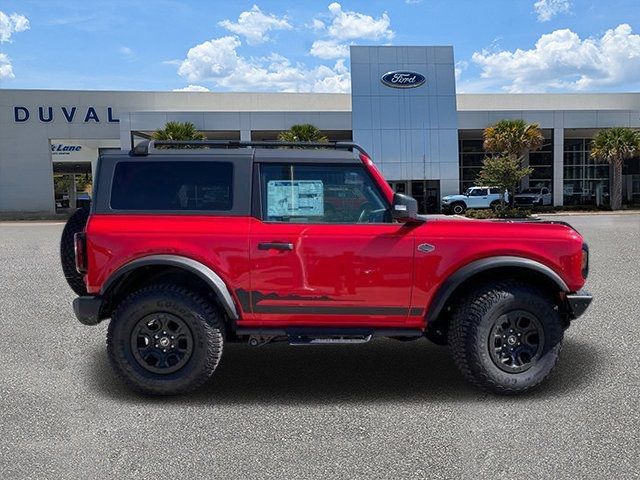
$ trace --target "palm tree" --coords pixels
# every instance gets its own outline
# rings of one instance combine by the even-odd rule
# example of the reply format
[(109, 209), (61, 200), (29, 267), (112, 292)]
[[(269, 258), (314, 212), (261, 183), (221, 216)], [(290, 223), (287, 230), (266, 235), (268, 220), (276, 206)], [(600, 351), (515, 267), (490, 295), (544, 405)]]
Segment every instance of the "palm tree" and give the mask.
[(624, 127), (615, 127), (608, 129), (602, 130), (592, 139), (590, 156), (594, 159), (605, 161), (612, 166), (611, 197), (611, 208), (614, 210), (620, 209), (622, 202), (622, 170), (625, 160), (640, 156), (640, 132)]
[[(189, 122), (182, 122), (170, 121), (161, 129), (157, 130), (152, 134), (152, 138), (156, 140), (194, 141), (205, 140), (206, 136), (199, 132), (193, 123)], [(188, 148), (188, 146), (183, 147), (175, 147), (178, 148)]]
[(502, 120), (484, 130), (484, 150), (494, 152), (511, 157), (521, 161), (527, 152), (537, 150), (543, 145), (544, 139), (538, 123), (527, 124), (524, 120)]
[(314, 125), (308, 124), (298, 124), (292, 126), (289, 130), (280, 132), (278, 136), (278, 140), (288, 142), (318, 142), (322, 143), (328, 141), (328, 138), (322, 134)]
[[(528, 124), (523, 120), (518, 119), (516, 120), (502, 120), (484, 130), (484, 150), (492, 152), (496, 152), (499, 156), (504, 157), (506, 162), (500, 163), (501, 167), (509, 166), (514, 170), (507, 173), (507, 177), (516, 178), (519, 174), (521, 178), (531, 173), (531, 170), (522, 170), (522, 161), (524, 157), (528, 152), (537, 150), (543, 145), (544, 139), (543, 135), (537, 123)], [(513, 206), (515, 189), (518, 182), (516, 182), (508, 189), (510, 206)]]

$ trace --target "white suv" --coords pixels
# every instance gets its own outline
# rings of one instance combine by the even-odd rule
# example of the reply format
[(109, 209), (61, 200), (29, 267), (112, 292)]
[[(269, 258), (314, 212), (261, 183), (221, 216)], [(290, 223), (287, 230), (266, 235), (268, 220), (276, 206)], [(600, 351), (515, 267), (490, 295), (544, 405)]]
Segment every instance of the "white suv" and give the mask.
[[(446, 213), (460, 214), (464, 213), (467, 209), (481, 209), (496, 208), (500, 205), (501, 195), (499, 188), (489, 187), (470, 187), (464, 194), (458, 195), (449, 195), (442, 198), (442, 211)], [(504, 192), (504, 201), (508, 203), (508, 193)]]

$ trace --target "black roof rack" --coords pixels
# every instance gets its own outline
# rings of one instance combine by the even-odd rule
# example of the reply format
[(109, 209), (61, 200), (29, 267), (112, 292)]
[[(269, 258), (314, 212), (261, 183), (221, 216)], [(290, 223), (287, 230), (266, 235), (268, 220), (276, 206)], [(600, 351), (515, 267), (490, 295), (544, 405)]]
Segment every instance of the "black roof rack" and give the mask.
[(209, 140), (187, 141), (161, 140), (144, 140), (135, 146), (131, 153), (134, 156), (147, 156), (151, 150), (155, 150), (159, 147), (169, 148), (173, 147), (211, 148), (219, 148), (223, 149), (238, 148), (283, 148), (281, 147), (319, 149), (323, 148), (330, 149), (340, 149), (352, 151), (356, 150), (365, 156), (370, 157), (362, 147), (355, 143), (351, 142), (291, 142), (269, 141), (249, 141), (227, 140)]

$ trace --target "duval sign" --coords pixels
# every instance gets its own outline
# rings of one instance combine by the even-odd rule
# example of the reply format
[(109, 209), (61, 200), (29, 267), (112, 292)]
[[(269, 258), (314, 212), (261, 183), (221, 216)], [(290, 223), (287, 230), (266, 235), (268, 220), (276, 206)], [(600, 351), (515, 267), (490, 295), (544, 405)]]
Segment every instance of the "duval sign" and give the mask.
[(47, 123), (53, 122), (56, 118), (61, 119), (67, 123), (74, 123), (74, 121), (82, 121), (85, 123), (118, 123), (119, 119), (114, 117), (113, 107), (107, 107), (102, 109), (98, 109), (92, 106), (84, 108), (80, 108), (76, 106), (62, 106), (58, 107), (48, 106), (29, 107), (23, 106), (13, 106), (15, 123), (25, 123), (36, 117), (40, 122)]
[(413, 88), (418, 87), (425, 83), (426, 79), (425, 76), (419, 73), (410, 71), (392, 71), (385, 74), (381, 77), (381, 82), (385, 85), (394, 88)]

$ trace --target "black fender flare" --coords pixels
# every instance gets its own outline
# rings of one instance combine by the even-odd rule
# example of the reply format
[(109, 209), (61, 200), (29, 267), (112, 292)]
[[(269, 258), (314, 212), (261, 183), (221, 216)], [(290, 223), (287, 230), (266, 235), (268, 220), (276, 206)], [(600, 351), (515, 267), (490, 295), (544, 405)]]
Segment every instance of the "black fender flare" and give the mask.
[(495, 256), (474, 261), (462, 267), (457, 270), (447, 278), (437, 291), (429, 306), (426, 318), (428, 322), (437, 319), (442, 312), (450, 297), (462, 283), (473, 276), (485, 271), (497, 268), (518, 268), (527, 269), (543, 275), (554, 283), (558, 287), (558, 291), (568, 293), (569, 289), (565, 281), (553, 270), (549, 267), (537, 261), (526, 258), (513, 256)]
[(239, 318), (237, 310), (232, 296), (227, 286), (220, 276), (211, 269), (202, 263), (190, 258), (177, 255), (150, 255), (133, 260), (117, 269), (107, 280), (100, 291), (100, 295), (105, 298), (109, 295), (110, 289), (116, 285), (128, 274), (139, 268), (152, 265), (171, 266), (181, 268), (200, 277), (203, 281), (213, 289), (230, 319), (235, 320)]

